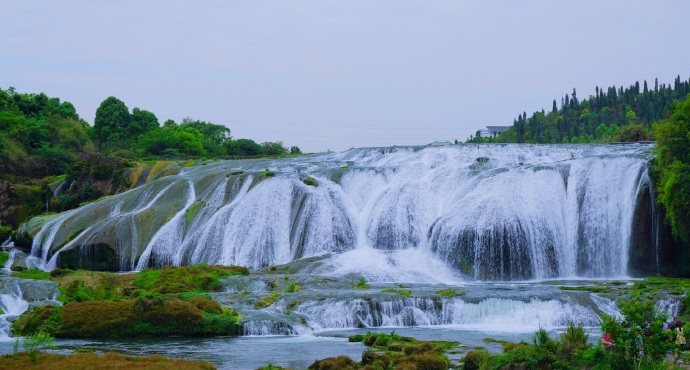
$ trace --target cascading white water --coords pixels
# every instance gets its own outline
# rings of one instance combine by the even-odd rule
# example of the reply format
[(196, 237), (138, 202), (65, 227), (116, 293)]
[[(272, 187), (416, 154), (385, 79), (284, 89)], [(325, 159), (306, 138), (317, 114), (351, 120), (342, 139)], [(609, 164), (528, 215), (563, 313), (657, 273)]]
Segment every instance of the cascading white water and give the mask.
[[(651, 145), (460, 145), (456, 146), (354, 149), (346, 152), (275, 160), (225, 161), (189, 169), (122, 194), (61, 215), (48, 222), (35, 237), (32, 254), (43, 259), (45, 268), (55, 267), (60, 254), (90, 246), (110, 247), (118, 257), (120, 270), (141, 269), (150, 265), (198, 263), (233, 264), (258, 268), (325, 253), (348, 254), (352, 257), (340, 259), (333, 271), (355, 271), (375, 249), (383, 253), (382, 263), (401, 268), (408, 264), (402, 259), (407, 249), (427, 257), (409, 262), (419, 270), (436, 270), (439, 263), (471, 280), (518, 280), (575, 277), (626, 277), (633, 219), (642, 185), (650, 185), (646, 173)], [(300, 181), (310, 176), (319, 184), (312, 187)], [(266, 167), (277, 174), (272, 177), (264, 173)]]
[[(388, 327), (444, 326), (467, 330), (506, 332), (530, 332), (540, 328), (550, 329), (566, 327), (571, 323), (588, 327), (598, 326), (601, 322), (598, 304), (585, 305), (568, 301), (532, 297), (523, 299), (490, 297), (475, 301), (469, 301), (462, 298), (403, 297), (390, 299), (368, 297), (356, 298), (335, 297), (323, 299), (309, 300), (288, 309), (285, 301), (279, 302), (266, 311), (278, 317), (287, 312), (302, 317), (304, 321), (291, 324), (282, 321), (263, 318), (245, 321), (242, 332), (246, 335), (294, 335), (302, 332), (341, 329)], [(608, 301), (615, 307), (614, 303), (604, 298), (598, 297), (603, 302)], [(616, 314), (619, 310), (615, 309), (609, 313)]]
[(0, 316), (0, 341), (9, 339), (11, 320), (17, 317), (26, 311), (29, 307), (28, 302), (23, 299), (20, 287), (15, 283), (10, 283), (9, 292), (4, 293), (0, 293), (0, 309), (3, 313)]

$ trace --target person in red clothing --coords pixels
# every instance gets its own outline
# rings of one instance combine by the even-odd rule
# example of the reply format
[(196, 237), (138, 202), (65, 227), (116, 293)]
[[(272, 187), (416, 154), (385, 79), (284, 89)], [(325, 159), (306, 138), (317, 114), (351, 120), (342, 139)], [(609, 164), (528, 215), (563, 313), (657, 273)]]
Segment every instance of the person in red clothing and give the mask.
[(607, 352), (611, 350), (612, 345), (613, 347), (613, 342), (610, 333), (605, 333), (601, 340), (602, 345)]

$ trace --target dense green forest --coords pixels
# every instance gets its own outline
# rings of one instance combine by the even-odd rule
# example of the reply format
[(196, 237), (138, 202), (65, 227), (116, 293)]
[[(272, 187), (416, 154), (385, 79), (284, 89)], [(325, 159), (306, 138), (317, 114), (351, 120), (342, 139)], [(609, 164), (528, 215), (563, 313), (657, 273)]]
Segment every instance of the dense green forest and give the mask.
[(673, 104), (683, 100), (690, 92), (690, 79), (683, 81), (677, 76), (673, 85), (660, 84), (656, 79), (652, 89), (645, 80), (642, 85), (638, 82), (626, 88), (613, 86), (606, 89), (595, 86), (595, 95), (579, 101), (575, 88), (571, 95), (566, 94), (561, 100), (560, 107), (556, 100), (553, 100), (551, 109), (548, 113), (543, 110), (534, 112), (529, 118), (525, 112), (517, 116), (510, 128), (494, 137), (482, 137), (479, 131), (467, 142), (482, 143), (580, 143), (605, 142), (627, 142), (653, 140), (651, 127), (653, 123), (666, 118)]
[(161, 127), (155, 113), (135, 107), (131, 113), (124, 102), (114, 97), (108, 97), (99, 105), (92, 127), (79, 117), (73, 105), (47, 96), (43, 93), (35, 94), (18, 93), (12, 88), (5, 90), (0, 89), (0, 170), (4, 177), (11, 175), (25, 176), (50, 175), (65, 173), (71, 164), (78, 160), (80, 155), (97, 152), (127, 159), (137, 159), (147, 156), (184, 157), (195, 156), (270, 156), (302, 153), (296, 145), (288, 150), (281, 142), (267, 142), (259, 144), (250, 139), (233, 139), (230, 135), (230, 129), (222, 125), (186, 118), (178, 123), (168, 119)]

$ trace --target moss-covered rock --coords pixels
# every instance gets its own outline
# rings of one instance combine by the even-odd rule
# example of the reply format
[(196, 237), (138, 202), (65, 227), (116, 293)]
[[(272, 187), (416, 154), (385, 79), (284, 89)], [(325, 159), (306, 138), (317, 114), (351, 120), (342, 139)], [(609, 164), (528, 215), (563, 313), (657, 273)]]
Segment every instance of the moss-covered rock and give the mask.
[(327, 358), (322, 360), (318, 360), (311, 364), (308, 368), (310, 370), (352, 370), (356, 369), (357, 362), (346, 356), (339, 356), (335, 357)]
[(221, 310), (221, 312), (207, 312), (198, 308), (194, 302), (181, 300), (175, 297), (151, 296), (117, 301), (102, 301), (70, 302), (62, 307), (38, 307), (32, 312), (22, 316), (12, 324), (14, 332), (20, 335), (29, 335), (41, 331), (58, 337), (79, 338), (101, 338), (161, 335), (207, 336), (212, 335), (236, 335), (237, 313), (231, 310)]
[(241, 275), (248, 275), (249, 271), (247, 268), (238, 266), (211, 266), (204, 263), (196, 265), (181, 267), (177, 267), (167, 266), (161, 269), (146, 269), (137, 274), (133, 285), (139, 290), (158, 294), (189, 292), (201, 292), (214, 291), (220, 288), (219, 280), (230, 276)]
[(307, 177), (307, 178), (303, 180), (303, 182), (305, 185), (317, 187), (318, 186), (318, 182), (312, 177)]

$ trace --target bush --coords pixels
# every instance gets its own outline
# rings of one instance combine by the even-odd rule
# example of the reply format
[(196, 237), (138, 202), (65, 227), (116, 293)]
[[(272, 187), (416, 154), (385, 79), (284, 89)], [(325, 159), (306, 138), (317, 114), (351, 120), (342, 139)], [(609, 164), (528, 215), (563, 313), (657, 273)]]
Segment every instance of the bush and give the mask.
[(216, 301), (200, 296), (190, 298), (189, 302), (199, 309), (203, 311), (208, 313), (221, 314), (223, 310), (220, 304)]
[(12, 232), (12, 228), (9, 226), (0, 226), (0, 243), (2, 243), (8, 239), (11, 236)]
[(479, 370), (486, 354), (486, 353), (479, 351), (471, 351), (464, 355), (463, 363), (464, 363), (463, 370)]
[(32, 364), (36, 364), (37, 360), (37, 355), (42, 351), (46, 349), (55, 349), (54, 339), (49, 334), (43, 333), (36, 333), (27, 338), (23, 341), (22, 345), (25, 351), (31, 360)]
[(313, 370), (355, 370), (357, 363), (353, 360), (346, 356), (339, 356), (337, 357), (332, 357), (321, 360), (317, 360), (308, 367), (308, 369)]
[(399, 361), (395, 362), (397, 368), (409, 366), (411, 369), (424, 370), (446, 370), (449, 368), (450, 364), (447, 359), (439, 355), (431, 354), (417, 354), (401, 358)]
[(92, 166), (92, 175), (95, 180), (107, 180), (112, 178), (114, 173), (114, 168), (111, 164), (107, 163), (100, 163)]
[(4, 266), (7, 262), (9, 259), (9, 253), (7, 252), (0, 251), (0, 268), (4, 267)]

